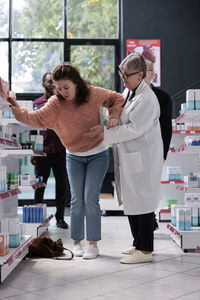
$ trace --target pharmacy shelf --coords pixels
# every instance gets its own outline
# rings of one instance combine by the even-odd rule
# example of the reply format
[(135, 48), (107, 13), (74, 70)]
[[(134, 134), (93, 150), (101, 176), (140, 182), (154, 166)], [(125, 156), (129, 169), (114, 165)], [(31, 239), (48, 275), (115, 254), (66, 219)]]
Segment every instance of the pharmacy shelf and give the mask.
[(192, 227), (190, 231), (181, 231), (179, 230), (174, 226), (170, 224), (168, 224), (167, 227), (170, 231), (172, 240), (181, 248), (182, 248), (184, 252), (192, 251), (196, 251), (197, 247), (199, 247), (200, 245), (200, 227)]
[(22, 128), (22, 131), (27, 130), (25, 129), (30, 130), (45, 130), (45, 128), (38, 128), (30, 126), (26, 124), (22, 123), (18, 121), (14, 118), (1, 118), (0, 123), (0, 125), (4, 125), (5, 126), (10, 124), (11, 125), (12, 125)]
[(186, 111), (175, 119), (176, 124), (177, 123), (182, 122), (180, 123), (191, 122), (200, 122), (200, 110), (188, 110)]
[(200, 133), (200, 130), (176, 130), (171, 132), (174, 134), (196, 134)]
[(20, 143), (9, 140), (8, 139), (0, 138), (0, 149), (2, 149), (6, 150), (14, 148), (15, 149), (20, 149), (22, 148)]
[(43, 187), (47, 186), (46, 185), (43, 181), (42, 183), (39, 183), (31, 185), (23, 186), (19, 186), (19, 189), (22, 191), (26, 191), (33, 190)]
[(184, 146), (179, 147), (181, 148), (170, 150), (170, 152), (175, 153), (191, 154), (198, 153), (200, 152), (200, 146), (188, 146), (190, 147)]
[(180, 180), (175, 181), (177, 180), (173, 181), (172, 180), (168, 181), (161, 181), (161, 184), (182, 184), (185, 182)]
[(46, 231), (48, 230), (49, 223), (52, 218), (53, 218), (53, 214), (49, 216), (42, 222), (40, 223), (23, 223), (24, 228), (25, 232), (25, 234), (31, 235), (34, 238), (36, 238), (40, 236)]
[(179, 184), (176, 188), (177, 190), (184, 191), (185, 192), (190, 191), (194, 193), (196, 192), (199, 193), (200, 192), (200, 188), (193, 188), (185, 186), (179, 186)]
[(6, 278), (14, 269), (22, 260), (27, 254), (28, 252), (28, 248), (32, 241), (32, 237), (29, 235), (23, 238), (18, 248), (11, 248), (10, 247), (9, 252), (7, 255), (0, 258), (0, 283), (2, 283)]
[(3, 110), (10, 109), (9, 105), (10, 105), (8, 101), (5, 99), (7, 99), (6, 96), (1, 93), (0, 94), (0, 109)]
[(10, 197), (21, 193), (22, 192), (18, 189), (14, 189), (12, 190), (7, 191), (3, 192), (0, 192), (0, 199), (2, 199), (2, 200)]
[(14, 149), (16, 150), (1, 150), (0, 157), (1, 159), (1, 157), (5, 157), (11, 155), (15, 157), (16, 158), (20, 158), (26, 156), (45, 156), (47, 155), (43, 152), (35, 150), (27, 149), (16, 149), (18, 150)]
[(15, 119), (16, 118), (2, 118), (0, 121), (0, 125), (4, 125), (5, 126), (10, 124), (18, 126), (24, 126), (22, 125), (29, 126), (24, 124), (23, 124)]

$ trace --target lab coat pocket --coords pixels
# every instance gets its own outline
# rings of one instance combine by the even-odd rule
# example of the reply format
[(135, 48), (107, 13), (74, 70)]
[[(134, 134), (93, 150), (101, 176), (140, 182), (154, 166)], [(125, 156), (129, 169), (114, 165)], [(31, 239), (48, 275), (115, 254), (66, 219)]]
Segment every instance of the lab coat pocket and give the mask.
[(125, 168), (127, 173), (131, 174), (136, 173), (143, 172), (143, 163), (142, 159), (141, 154), (140, 152), (134, 152), (132, 153), (124, 153), (124, 158), (123, 162), (124, 164), (124, 168)]

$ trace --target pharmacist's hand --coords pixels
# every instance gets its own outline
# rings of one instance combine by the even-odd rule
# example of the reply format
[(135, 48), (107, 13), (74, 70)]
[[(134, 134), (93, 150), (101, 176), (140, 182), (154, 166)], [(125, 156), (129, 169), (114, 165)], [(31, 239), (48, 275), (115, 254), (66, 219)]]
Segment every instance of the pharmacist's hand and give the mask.
[(30, 158), (30, 160), (31, 164), (35, 166), (37, 163), (37, 158), (33, 156)]
[(107, 128), (108, 129), (117, 125), (118, 123), (118, 119), (112, 118), (110, 118), (106, 126)]
[(88, 137), (92, 138), (99, 135), (104, 133), (104, 127), (102, 125), (99, 125), (95, 126), (89, 129), (91, 130), (89, 131), (83, 135), (86, 137)]

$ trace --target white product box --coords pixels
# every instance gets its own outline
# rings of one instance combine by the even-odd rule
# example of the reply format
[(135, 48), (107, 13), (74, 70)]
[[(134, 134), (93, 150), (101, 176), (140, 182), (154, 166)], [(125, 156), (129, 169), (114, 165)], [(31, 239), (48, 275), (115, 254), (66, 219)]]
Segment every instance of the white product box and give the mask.
[(184, 221), (184, 229), (187, 230), (191, 230), (191, 208), (185, 208), (184, 213), (185, 220)]
[(9, 234), (18, 234), (19, 232), (19, 219), (17, 218), (10, 218), (9, 221)]
[(194, 176), (184, 176), (184, 185), (191, 188), (198, 188), (198, 178), (195, 174)]
[(194, 96), (195, 98), (194, 94), (195, 90), (193, 89), (188, 89), (186, 92), (186, 101), (193, 101), (195, 100)]
[(19, 185), (24, 186), (31, 185), (35, 184), (36, 180), (36, 176), (31, 174), (27, 174), (25, 175), (19, 175)]
[(192, 226), (198, 226), (198, 206), (194, 205), (192, 205), (191, 210), (191, 214)]
[(179, 231), (180, 230), (184, 230), (184, 226), (185, 228), (184, 224), (185, 218), (184, 208), (182, 208), (178, 207), (176, 210), (176, 225)]
[(4, 232), (8, 233), (9, 231), (9, 218), (1, 218), (0, 221), (0, 232)]

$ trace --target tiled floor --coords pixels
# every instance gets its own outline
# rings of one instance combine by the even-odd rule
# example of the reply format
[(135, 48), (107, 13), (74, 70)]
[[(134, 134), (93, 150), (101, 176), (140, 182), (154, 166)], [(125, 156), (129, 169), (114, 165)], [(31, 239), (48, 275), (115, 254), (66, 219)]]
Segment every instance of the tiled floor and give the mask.
[[(169, 233), (166, 228), (166, 224), (160, 224), (160, 229), (155, 232), (155, 243), (154, 262), (146, 264), (128, 265), (120, 264), (121, 250), (131, 244), (131, 235), (126, 217), (108, 217), (102, 217), (102, 240), (99, 244), (100, 252), (100, 256), (94, 260), (84, 260), (81, 258), (75, 258), (71, 261), (58, 261), (50, 259), (25, 259), (18, 266), (0, 286), (0, 299), (18, 300), (43, 300), (47, 299), (66, 300), (70, 299), (75, 300), (83, 299), (100, 300), (121, 300), (125, 299), (144, 300), (148, 299), (161, 300), (167, 299), (196, 300), (200, 300), (200, 254), (191, 254), (183, 253), (181, 249), (169, 239)], [(58, 229), (55, 224), (55, 219), (52, 219), (51, 224), (47, 233), (52, 239), (62, 238), (65, 246), (71, 249), (72, 245), (69, 235), (69, 230)], [(69, 217), (65, 218), (69, 223)], [(84, 246), (88, 245), (84, 240)]]

